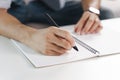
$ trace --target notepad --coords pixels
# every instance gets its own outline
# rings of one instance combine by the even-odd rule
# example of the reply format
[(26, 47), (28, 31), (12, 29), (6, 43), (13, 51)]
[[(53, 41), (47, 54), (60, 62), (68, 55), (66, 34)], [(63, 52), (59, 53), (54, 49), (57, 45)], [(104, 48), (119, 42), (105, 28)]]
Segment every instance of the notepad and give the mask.
[(61, 28), (64, 29), (70, 32), (73, 36), (87, 44), (93, 48), (99, 51), (101, 53), (99, 54), (94, 54), (76, 42), (76, 44), (79, 50), (78, 52), (73, 49), (70, 50), (66, 53), (60, 56), (47, 56), (37, 52), (25, 45), (21, 43), (14, 40), (11, 40), (12, 44), (14, 44), (14, 45), (21, 53), (25, 55), (28, 60), (36, 67), (38, 68), (42, 67), (46, 67), (56, 65), (68, 63), (78, 61), (87, 59), (99, 56), (103, 56), (107, 55), (116, 54), (120, 53), (120, 32), (117, 32), (108, 26), (104, 26), (103, 30), (99, 33), (96, 34), (82, 35), (81, 36), (74, 33), (73, 30), (74, 25), (70, 25), (72, 26), (66, 26)]

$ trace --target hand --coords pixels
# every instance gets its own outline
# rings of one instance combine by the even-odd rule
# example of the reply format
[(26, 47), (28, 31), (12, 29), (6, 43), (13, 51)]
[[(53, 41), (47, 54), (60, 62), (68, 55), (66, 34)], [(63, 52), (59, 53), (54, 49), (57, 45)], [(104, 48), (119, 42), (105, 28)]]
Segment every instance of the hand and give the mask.
[(79, 34), (87, 34), (96, 33), (100, 32), (100, 31), (102, 28), (102, 26), (99, 18), (98, 15), (95, 14), (88, 11), (85, 11), (83, 14), (83, 15), (76, 25), (75, 28), (75, 32)]
[(73, 45), (74, 47), (74, 41), (70, 34), (68, 34), (70, 33), (66, 31), (55, 27), (48, 27), (50, 28), (42, 29), (38, 30), (33, 33), (32, 32), (30, 38), (27, 42), (28, 46), (29, 46), (35, 50), (42, 53), (46, 55), (53, 55), (57, 56), (55, 55), (60, 55), (64, 53), (68, 50), (72, 48)]

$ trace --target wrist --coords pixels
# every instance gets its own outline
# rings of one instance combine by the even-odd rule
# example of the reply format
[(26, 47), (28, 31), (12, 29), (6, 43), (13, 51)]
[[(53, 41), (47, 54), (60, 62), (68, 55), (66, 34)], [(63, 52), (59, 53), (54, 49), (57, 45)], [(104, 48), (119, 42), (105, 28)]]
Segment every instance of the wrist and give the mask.
[(95, 14), (99, 16), (100, 14), (100, 10), (96, 8), (92, 7), (89, 7), (87, 11), (88, 11)]
[(21, 38), (18, 40), (21, 42), (28, 45), (29, 44), (33, 33), (34, 33), (38, 30), (25, 25), (22, 25), (22, 30), (21, 34), (22, 34)]

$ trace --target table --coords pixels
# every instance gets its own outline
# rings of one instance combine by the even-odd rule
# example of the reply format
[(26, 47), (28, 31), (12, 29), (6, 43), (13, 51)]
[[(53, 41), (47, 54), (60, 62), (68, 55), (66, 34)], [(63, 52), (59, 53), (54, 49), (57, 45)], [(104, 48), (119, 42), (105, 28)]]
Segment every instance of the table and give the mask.
[[(22, 53), (21, 53), (11, 44), (10, 40), (4, 37), (0, 36), (0, 80), (120, 80), (120, 54), (116, 55), (105, 57), (96, 58), (83, 61), (80, 61), (66, 64), (54, 66), (43, 68), (34, 68), (31, 64), (25, 57)], [(120, 18), (114, 18), (116, 19), (111, 19), (102, 21), (102, 24), (105, 26), (109, 26), (113, 28), (113, 30), (120, 32)]]

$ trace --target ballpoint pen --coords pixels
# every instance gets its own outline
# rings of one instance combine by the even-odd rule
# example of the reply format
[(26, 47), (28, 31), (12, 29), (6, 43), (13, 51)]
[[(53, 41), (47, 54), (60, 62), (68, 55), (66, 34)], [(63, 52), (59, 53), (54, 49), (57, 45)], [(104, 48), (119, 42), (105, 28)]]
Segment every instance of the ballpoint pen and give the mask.
[[(51, 21), (56, 27), (60, 27), (59, 26), (54, 20), (48, 13), (45, 13), (45, 14)], [(76, 49), (74, 50), (79, 51), (76, 45), (72, 47), (74, 48), (72, 49)]]

